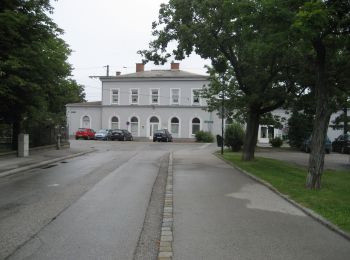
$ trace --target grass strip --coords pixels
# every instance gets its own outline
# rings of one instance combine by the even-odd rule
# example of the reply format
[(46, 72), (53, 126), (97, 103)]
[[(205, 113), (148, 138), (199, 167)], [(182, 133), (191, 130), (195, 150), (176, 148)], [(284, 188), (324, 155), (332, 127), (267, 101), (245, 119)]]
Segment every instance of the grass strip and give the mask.
[(309, 190), (305, 188), (307, 168), (277, 160), (259, 157), (254, 160), (249, 162), (241, 161), (241, 153), (225, 152), (224, 158), (230, 161), (242, 169), (273, 185), (278, 191), (288, 196), (292, 199), (305, 207), (311, 209), (330, 221), (345, 231), (350, 233), (350, 171), (327, 170), (323, 173), (321, 184), (321, 190)]

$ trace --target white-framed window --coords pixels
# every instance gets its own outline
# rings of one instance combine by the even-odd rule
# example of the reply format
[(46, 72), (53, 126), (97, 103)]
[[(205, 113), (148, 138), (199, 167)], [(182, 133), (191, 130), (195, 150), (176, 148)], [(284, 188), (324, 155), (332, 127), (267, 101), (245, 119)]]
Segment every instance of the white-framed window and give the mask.
[(120, 92), (119, 89), (112, 89), (111, 92), (111, 104), (119, 104), (119, 96)]
[(191, 92), (191, 97), (192, 105), (200, 105), (200, 89), (192, 89)]
[(179, 119), (177, 117), (173, 117), (173, 119), (172, 117), (170, 123), (171, 125), (170, 130), (173, 135), (178, 136), (179, 134)]
[(200, 131), (200, 119), (196, 117), (192, 119), (192, 135), (195, 135), (196, 133), (196, 132)]
[(138, 104), (139, 102), (139, 89), (131, 89), (130, 92), (130, 100), (131, 102), (129, 103), (134, 104)]
[(151, 98), (151, 104), (159, 104), (159, 89), (151, 89), (150, 91), (151, 95), (150, 94)]
[(176, 105), (180, 104), (180, 89), (178, 88), (171, 88), (170, 91), (170, 104)]
[(111, 129), (119, 129), (119, 118), (115, 116), (114, 115), (111, 119)]

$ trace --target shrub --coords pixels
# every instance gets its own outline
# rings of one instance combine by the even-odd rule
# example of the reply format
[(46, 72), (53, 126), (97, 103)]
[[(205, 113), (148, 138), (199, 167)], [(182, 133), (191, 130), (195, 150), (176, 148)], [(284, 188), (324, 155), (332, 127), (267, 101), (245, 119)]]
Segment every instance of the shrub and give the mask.
[(202, 131), (198, 131), (198, 133), (197, 131), (195, 135), (196, 141), (196, 142), (200, 142), (211, 143), (215, 140), (214, 139), (213, 135), (209, 132)]
[(226, 128), (224, 142), (226, 146), (230, 147), (232, 151), (238, 151), (242, 148), (245, 132), (243, 128), (240, 124), (236, 123), (233, 123)]
[(272, 146), (273, 147), (281, 147), (283, 143), (283, 141), (280, 137), (276, 137), (274, 138), (269, 140), (269, 142)]

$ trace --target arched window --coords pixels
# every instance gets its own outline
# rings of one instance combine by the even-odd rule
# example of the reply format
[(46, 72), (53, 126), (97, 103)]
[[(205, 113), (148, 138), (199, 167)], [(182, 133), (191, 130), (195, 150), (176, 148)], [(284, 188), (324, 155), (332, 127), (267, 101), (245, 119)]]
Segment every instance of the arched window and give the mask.
[(90, 117), (88, 116), (84, 116), (82, 119), (82, 127), (85, 128), (90, 128)]
[(138, 118), (136, 117), (132, 117), (130, 120), (130, 132), (131, 132), (133, 136), (138, 136), (138, 130), (139, 128), (138, 123), (139, 125)]
[(159, 119), (156, 117), (154, 116), (150, 118), (150, 123), (159, 123)]
[(118, 117), (114, 116), (113, 116), (111, 120), (111, 129), (118, 129), (119, 127), (119, 121)]
[(177, 135), (179, 134), (179, 119), (177, 117), (173, 117), (171, 120), (171, 127), (170, 129), (172, 134)]
[(192, 132), (193, 136), (196, 132), (200, 131), (200, 119), (196, 118), (193, 118), (192, 121)]

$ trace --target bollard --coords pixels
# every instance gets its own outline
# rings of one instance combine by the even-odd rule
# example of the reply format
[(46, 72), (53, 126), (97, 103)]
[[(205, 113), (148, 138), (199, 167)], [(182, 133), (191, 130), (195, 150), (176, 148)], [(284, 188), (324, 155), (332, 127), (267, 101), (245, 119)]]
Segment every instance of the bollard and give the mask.
[(60, 150), (61, 146), (61, 136), (59, 133), (57, 136), (56, 149), (59, 150)]
[(30, 135), (21, 133), (21, 134), (18, 135), (18, 157), (25, 157), (29, 156), (29, 136)]

